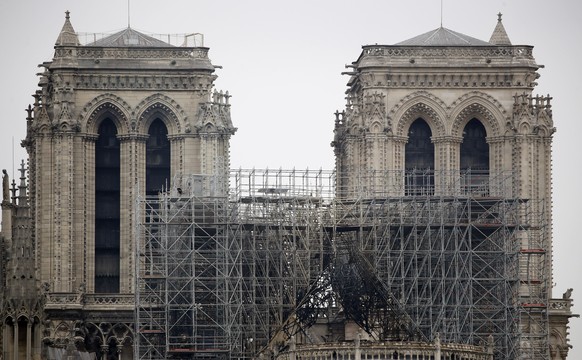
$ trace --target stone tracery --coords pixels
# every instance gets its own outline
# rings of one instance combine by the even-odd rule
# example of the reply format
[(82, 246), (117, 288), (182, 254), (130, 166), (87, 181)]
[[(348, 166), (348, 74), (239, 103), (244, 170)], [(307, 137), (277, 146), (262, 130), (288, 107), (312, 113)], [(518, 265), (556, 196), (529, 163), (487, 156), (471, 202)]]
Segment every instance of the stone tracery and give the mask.
[(166, 124), (168, 126), (169, 134), (177, 134), (182, 133), (183, 124), (187, 124), (188, 119), (185, 112), (175, 100), (161, 93), (157, 93), (147, 97), (138, 104), (133, 112), (138, 120), (136, 124), (132, 124), (132, 130), (136, 131), (139, 133), (146, 133), (150, 123), (155, 120), (156, 114), (159, 114)]
[(84, 106), (82, 112), (79, 117), (81, 121), (80, 124), (86, 124), (82, 127), (86, 132), (96, 134), (99, 124), (98, 122), (102, 120), (105, 114), (109, 113), (113, 114), (112, 119), (116, 125), (120, 134), (128, 134), (130, 128), (128, 120), (131, 109), (130, 105), (120, 97), (110, 93), (106, 93), (98, 96)]

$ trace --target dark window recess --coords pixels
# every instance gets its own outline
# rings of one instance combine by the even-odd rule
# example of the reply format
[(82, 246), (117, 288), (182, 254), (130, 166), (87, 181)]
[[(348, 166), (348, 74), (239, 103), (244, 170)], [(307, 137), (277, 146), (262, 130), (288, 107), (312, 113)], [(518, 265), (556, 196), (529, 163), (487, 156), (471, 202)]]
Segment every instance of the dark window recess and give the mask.
[(408, 134), (408, 141), (405, 146), (405, 194), (409, 196), (416, 195), (430, 195), (434, 193), (434, 145), (431, 140), (432, 133), (428, 124), (423, 119), (418, 118), (411, 124)]
[(468, 122), (463, 131), (463, 140), (460, 147), (460, 157), (461, 183), (463, 190), (469, 193), (484, 196), (489, 195), (489, 146), (486, 141), (486, 131), (482, 123), (475, 118)]
[(156, 119), (150, 126), (148, 133), (149, 135), (146, 146), (146, 195), (156, 195), (169, 185), (170, 175), (170, 144), (168, 138), (168, 132), (166, 126), (160, 119)]
[(463, 131), (463, 141), (460, 148), (460, 166), (461, 170), (470, 170), (489, 171), (489, 146), (486, 141), (486, 130), (480, 121), (476, 119), (473, 119), (468, 122)]
[(98, 131), (99, 135), (95, 148), (95, 293), (119, 293), (120, 289), (120, 193), (120, 146), (115, 125), (111, 119), (105, 119), (101, 124)]

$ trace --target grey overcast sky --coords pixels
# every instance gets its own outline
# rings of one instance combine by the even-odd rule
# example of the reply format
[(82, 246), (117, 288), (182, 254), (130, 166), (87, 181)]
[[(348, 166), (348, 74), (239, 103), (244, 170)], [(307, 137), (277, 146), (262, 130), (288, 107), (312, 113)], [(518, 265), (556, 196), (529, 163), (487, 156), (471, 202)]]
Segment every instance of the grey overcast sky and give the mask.
[[(441, 20), (441, 0), (358, 0), (283, 0), (131, 0), (131, 27), (147, 33), (203, 33), (214, 64), (224, 66), (217, 73), (216, 89), (229, 91), (232, 96), (232, 119), (238, 130), (231, 143), (231, 164), (233, 168), (262, 168), (333, 169), (333, 155), (331, 146), (334, 112), (343, 108), (347, 77), (340, 75), (346, 65), (356, 60), (364, 44), (393, 44), (439, 27)], [(573, 0), (443, 0), (443, 27), (488, 41), (496, 24), (498, 11), (503, 13), (503, 22), (513, 45), (533, 45), (537, 62), (544, 65), (535, 93), (552, 95), (555, 127), (553, 162), (554, 178), (554, 297), (560, 297), (567, 288), (574, 288), (573, 296), (577, 304), (582, 304), (582, 240), (579, 235), (582, 224), (581, 155), (575, 148), (581, 141), (582, 121), (577, 119), (580, 97), (579, 82), (582, 78), (582, 2)], [(128, 26), (127, 0), (0, 0), (0, 37), (2, 44), (0, 63), (0, 106), (3, 110), (0, 122), (0, 166), (12, 174), (12, 140), (17, 165), (26, 155), (19, 145), (25, 134), (25, 110), (37, 86), (37, 64), (51, 60), (54, 43), (63, 24), (66, 10), (71, 10), (71, 22), (77, 32), (111, 32)], [(571, 322), (571, 337), (574, 347), (568, 358), (582, 360), (582, 321), (575, 319)], [(582, 313), (582, 307), (576, 305), (575, 312)]]

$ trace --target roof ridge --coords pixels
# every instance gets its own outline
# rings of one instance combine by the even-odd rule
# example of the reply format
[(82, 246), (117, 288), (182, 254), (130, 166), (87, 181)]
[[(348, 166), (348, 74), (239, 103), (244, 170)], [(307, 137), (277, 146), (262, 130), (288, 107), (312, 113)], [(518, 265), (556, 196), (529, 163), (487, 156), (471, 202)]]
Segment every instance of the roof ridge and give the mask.
[(134, 29), (129, 26), (124, 29), (88, 44), (85, 46), (101, 46), (105, 47), (109, 46), (114, 47), (142, 46), (149, 47), (173, 47), (173, 45)]
[(470, 44), (470, 42), (462, 36), (460, 35), (463, 35), (459, 33), (447, 28), (444, 28), (442, 29), (448, 32), (452, 35), (459, 39), (459, 40), (468, 44)]
[(491, 45), (490, 43), (440, 26), (440, 27), (396, 44), (396, 45), (407, 46), (486, 46)]

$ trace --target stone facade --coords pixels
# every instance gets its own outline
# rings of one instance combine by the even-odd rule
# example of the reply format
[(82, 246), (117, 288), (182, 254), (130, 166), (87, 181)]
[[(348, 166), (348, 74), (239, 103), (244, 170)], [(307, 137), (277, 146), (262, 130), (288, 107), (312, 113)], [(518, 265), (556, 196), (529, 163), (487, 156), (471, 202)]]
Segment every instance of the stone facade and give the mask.
[[(3, 359), (52, 359), (92, 352), (102, 359), (133, 358), (137, 221), (137, 199), (164, 191), (175, 177), (192, 174), (217, 177), (218, 193), (228, 194), (229, 139), (235, 132), (230, 116), (229, 94), (213, 90), (214, 69), (205, 46), (174, 46), (129, 29), (82, 46), (67, 15), (57, 39), (53, 61), (43, 63), (34, 104), (28, 109), (27, 136), (22, 143), (29, 153), (28, 165), (22, 164), (20, 187), (3, 177), (1, 280), (6, 289), (1, 299)], [(378, 199), (428, 198), (455, 199), (475, 196), (497, 204), (527, 204), (532, 213), (522, 214), (518, 225), (504, 218), (504, 226), (519, 242), (506, 276), (509, 281), (502, 304), (514, 309), (519, 327), (501, 335), (465, 334), (442, 343), (436, 325), (424, 342), (361, 342), (352, 322), (338, 323), (344, 333), (339, 342), (332, 339), (331, 325), (319, 326), (316, 321), (304, 337), (284, 336), (272, 358), (290, 359), (305, 358), (384, 358), (395, 357), (488, 359), (507, 353), (517, 359), (566, 359), (568, 353), (567, 326), (572, 313), (571, 289), (560, 299), (552, 298), (551, 175), (551, 147), (554, 130), (551, 97), (533, 95), (539, 67), (533, 56), (533, 46), (512, 46), (500, 18), (489, 43), (442, 28), (392, 46), (365, 45), (359, 58), (350, 66), (346, 109), (336, 113), (333, 147), (336, 157), (336, 197), (347, 204)], [(494, 182), (508, 173), (509, 185)], [(101, 238), (105, 224), (116, 224)], [(489, 217), (499, 216), (500, 211), (487, 209)], [(488, 341), (467, 345), (474, 338)], [(502, 325), (510, 330), (510, 318)], [(170, 146), (154, 143), (161, 139)], [(421, 151), (430, 149), (429, 157)]]
[[(409, 180), (422, 178), (427, 195), (455, 197), (462, 193), (464, 173), (478, 173), (467, 164), (465, 144), (470, 122), (482, 124), (487, 160), (479, 169), (486, 178), (487, 188), (482, 196), (521, 199), (531, 205), (532, 216), (524, 220), (524, 228), (519, 231), (519, 299), (521, 319), (520, 359), (560, 359), (567, 354), (568, 347), (565, 335), (569, 306), (562, 306), (558, 312), (554, 309), (551, 291), (552, 275), (551, 253), (552, 249), (551, 224), (551, 149), (554, 126), (552, 116), (551, 96), (533, 95), (540, 66), (535, 63), (532, 46), (512, 46), (500, 18), (489, 43), (441, 28), (392, 46), (364, 46), (360, 57), (350, 65), (346, 110), (336, 113), (335, 137), (332, 145), (336, 155), (336, 168), (338, 172), (338, 194), (346, 198), (383, 195), (402, 197)], [(429, 163), (408, 157), (407, 147), (413, 137), (413, 122), (426, 123), (435, 157)], [(501, 173), (511, 177), (511, 186), (495, 187), (495, 180)]]
[[(208, 57), (208, 48), (200, 46), (188, 47), (175, 47), (160, 41), (156, 42), (128, 28), (124, 46), (112, 42), (113, 37), (97, 43), (81, 45), (74, 31), (67, 12), (65, 23), (56, 43), (53, 61), (43, 63), (34, 105), (29, 111), (27, 136), (23, 143), (29, 154), (29, 208), (18, 207), (12, 215), (12, 228), (18, 230), (19, 212), (29, 212), (31, 227), (27, 244), (31, 245), (27, 266), (33, 283), (17, 285), (36, 299), (43, 299), (42, 311), (24, 318), (33, 328), (33, 350), (26, 350), (27, 358), (41, 358), (41, 340), (45, 347), (76, 344), (82, 352), (97, 349), (104, 355), (118, 353), (127, 358), (131, 352), (134, 299), (135, 196), (144, 196), (146, 185), (146, 151), (149, 127), (157, 119), (166, 127), (171, 152), (169, 185), (172, 176), (180, 174), (211, 174), (225, 176), (229, 168), (229, 138), (236, 130), (231, 124), (229, 94), (213, 91), (214, 67)], [(107, 118), (114, 124), (119, 145), (119, 237), (118, 292), (111, 294), (101, 294), (95, 290), (96, 246), (95, 242), (96, 192), (96, 143), (99, 137), (100, 125)], [(11, 336), (5, 336), (4, 357), (18, 359), (14, 347), (6, 342)], [(5, 203), (3, 229), (10, 228), (10, 210), (14, 205)], [(7, 321), (4, 332), (20, 333)], [(5, 244), (10, 245), (9, 231), (4, 230)], [(10, 306), (6, 306), (3, 313), (10, 312)], [(83, 320), (84, 331), (78, 325)], [(30, 311), (39, 309), (36, 304)]]

